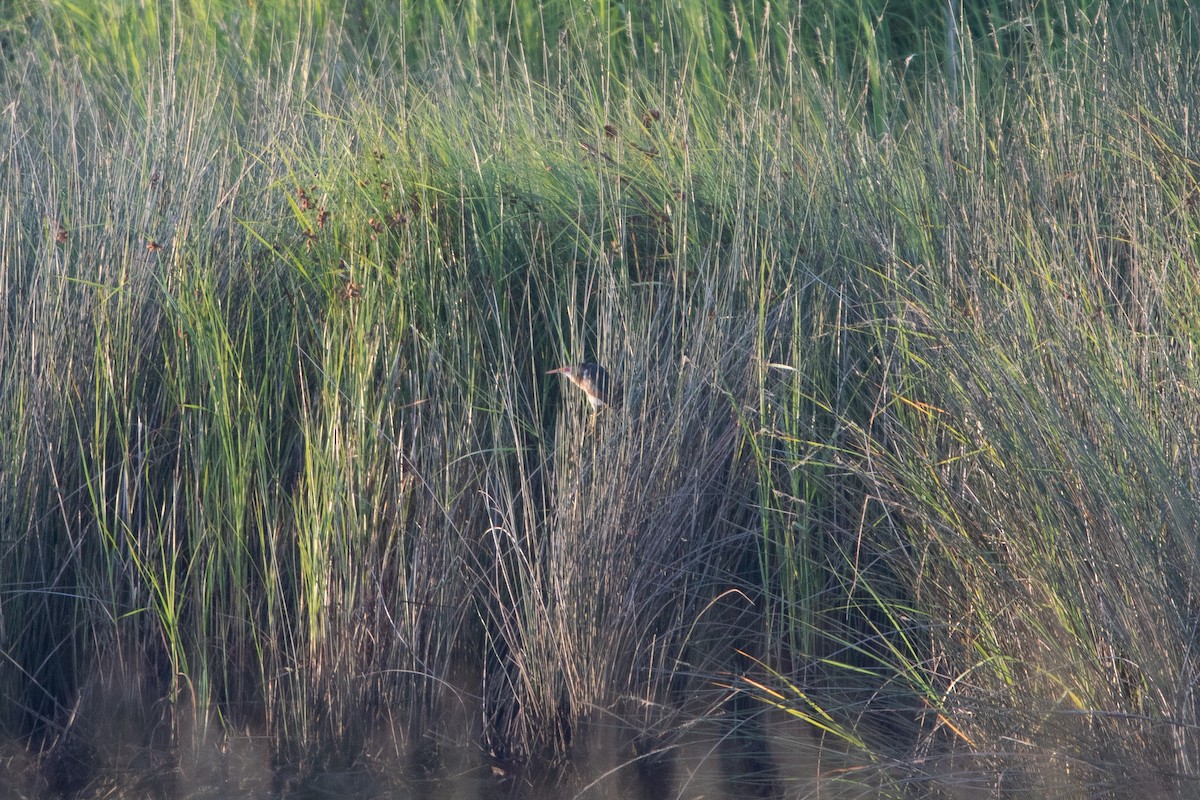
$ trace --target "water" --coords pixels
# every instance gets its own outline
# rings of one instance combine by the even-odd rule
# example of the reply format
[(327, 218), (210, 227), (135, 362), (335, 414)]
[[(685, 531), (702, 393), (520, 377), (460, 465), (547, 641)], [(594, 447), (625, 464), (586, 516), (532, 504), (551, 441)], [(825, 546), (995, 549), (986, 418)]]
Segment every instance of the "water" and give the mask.
[[(577, 727), (570, 753), (553, 761), (533, 758), (522, 764), (504, 763), (489, 756), (460, 720), (441, 720), (428, 736), (412, 737), (381, 727), (365, 744), (362, 754), (346, 765), (276, 764), (268, 738), (252, 732), (207, 735), (185, 730), (177, 737), (189, 744), (169, 746), (150, 742), (117, 711), (104, 727), (86, 721), (39, 757), (13, 740), (0, 747), (0, 797), (150, 797), (168, 800), (199, 798), (412, 798), (416, 800), (583, 800), (640, 800), (779, 797), (792, 795), (819, 780), (823, 755), (811, 733), (790, 717), (768, 710), (758, 710), (753, 717), (739, 719), (730, 713), (689, 720), (659, 735), (648, 735), (616, 720), (594, 720)], [(838, 758), (826, 750), (824, 758)]]

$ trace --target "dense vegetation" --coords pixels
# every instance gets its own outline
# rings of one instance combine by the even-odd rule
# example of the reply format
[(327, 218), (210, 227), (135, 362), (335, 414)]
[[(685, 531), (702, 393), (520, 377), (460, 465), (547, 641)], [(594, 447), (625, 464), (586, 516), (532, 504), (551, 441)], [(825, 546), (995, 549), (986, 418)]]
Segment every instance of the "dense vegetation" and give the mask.
[[(832, 0), (793, 8), (763, 2), (525, 3), (210, 2), (45, 4), (19, 0), (0, 14), (0, 716), (10, 792), (93, 780), (112, 730), (161, 755), (254, 732), (282, 792), (362, 762), (381, 740), (436, 772), (441, 742), (467, 736), (500, 765), (569, 758), (588, 722), (618, 720), (632, 761), (663, 758), (696, 720), (774, 714), (786, 738), (837, 756), (812, 782), (780, 778), (782, 793), (1056, 796), (1188, 795), (1200, 776), (1199, 540), (1200, 526), (1200, 164), (1194, 109), (1200, 106), (1200, 43), (1191, 0), (955, 3)], [(548, 368), (595, 359), (623, 376), (623, 406), (596, 414)]]

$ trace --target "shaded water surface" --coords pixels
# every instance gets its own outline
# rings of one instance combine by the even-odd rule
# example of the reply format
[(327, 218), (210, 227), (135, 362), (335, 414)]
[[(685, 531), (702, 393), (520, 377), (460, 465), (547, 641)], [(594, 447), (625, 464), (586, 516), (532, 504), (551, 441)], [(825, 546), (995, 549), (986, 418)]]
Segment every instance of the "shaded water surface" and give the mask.
[(0, 798), (100, 797), (198, 798), (399, 798), (461, 800), (563, 800), (570, 798), (647, 800), (665, 798), (738, 798), (781, 797), (813, 782), (820, 766), (815, 744), (792, 719), (759, 710), (752, 719), (741, 718), (733, 711), (688, 722), (678, 729), (652, 738), (618, 722), (593, 722), (580, 726), (569, 755), (554, 760), (530, 759), (524, 764), (502, 763), (489, 756), (462, 728), (456, 733), (440, 722), (441, 732), (416, 740), (381, 729), (351, 764), (317, 766), (275, 763), (269, 741), (252, 733), (209, 735), (194, 731), (180, 733), (189, 744), (168, 746), (148, 740), (117, 711), (108, 721), (86, 722), (51, 743), (40, 754), (15, 740), (0, 744)]

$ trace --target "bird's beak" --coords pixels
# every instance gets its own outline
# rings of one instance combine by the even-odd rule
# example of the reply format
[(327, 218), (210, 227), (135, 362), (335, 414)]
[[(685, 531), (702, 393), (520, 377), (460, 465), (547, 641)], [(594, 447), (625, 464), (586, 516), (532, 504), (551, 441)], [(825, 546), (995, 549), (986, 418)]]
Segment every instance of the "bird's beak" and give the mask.
[(562, 373), (569, 369), (569, 366), (565, 366), (558, 368), (547, 371), (546, 374), (551, 374)]

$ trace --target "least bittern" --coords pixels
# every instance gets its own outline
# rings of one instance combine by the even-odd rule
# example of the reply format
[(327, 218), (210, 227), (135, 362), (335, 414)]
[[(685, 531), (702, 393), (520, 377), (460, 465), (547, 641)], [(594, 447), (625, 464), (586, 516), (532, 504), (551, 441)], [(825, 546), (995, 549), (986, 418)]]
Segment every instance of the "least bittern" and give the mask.
[(620, 383), (613, 378), (597, 363), (590, 362), (564, 366), (547, 372), (547, 374), (561, 373), (572, 383), (584, 391), (594, 411), (610, 406), (615, 407), (620, 404)]

